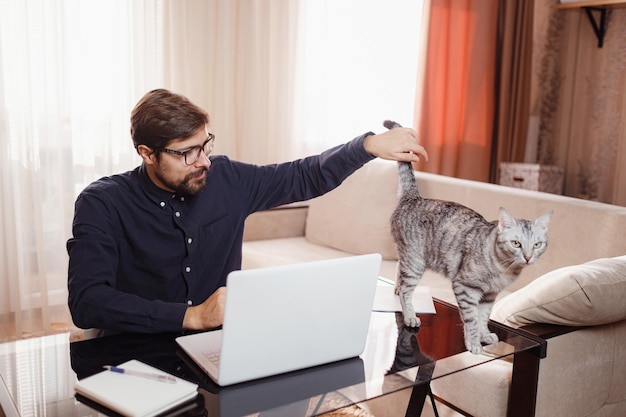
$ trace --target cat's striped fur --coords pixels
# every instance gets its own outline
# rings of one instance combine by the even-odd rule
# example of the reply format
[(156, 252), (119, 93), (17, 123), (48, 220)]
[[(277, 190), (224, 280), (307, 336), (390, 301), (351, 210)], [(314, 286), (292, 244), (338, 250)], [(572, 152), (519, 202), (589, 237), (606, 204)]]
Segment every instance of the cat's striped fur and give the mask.
[(426, 269), (431, 269), (450, 278), (464, 325), (465, 344), (468, 351), (477, 354), (482, 352), (482, 343), (489, 344), (499, 341), (497, 336), (488, 330), (487, 324), (492, 305), (498, 293), (516, 279), (524, 267), (535, 262), (547, 248), (547, 229), (552, 213), (546, 213), (534, 221), (513, 218), (505, 209), (500, 208), (498, 221), (489, 222), (472, 209), (453, 202), (422, 198), (418, 190), (411, 163), (399, 162), (399, 202), (391, 218), (391, 229), (397, 247), (399, 259), (395, 292), (400, 297), (405, 324), (414, 328), (420, 325), (410, 300), (414, 291)]

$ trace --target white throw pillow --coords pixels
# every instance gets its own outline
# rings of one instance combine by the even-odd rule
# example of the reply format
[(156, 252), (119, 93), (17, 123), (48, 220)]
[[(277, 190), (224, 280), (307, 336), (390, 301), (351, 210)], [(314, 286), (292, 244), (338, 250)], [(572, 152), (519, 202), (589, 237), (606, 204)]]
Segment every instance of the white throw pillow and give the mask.
[(565, 267), (555, 270), (537, 278), (526, 286), (501, 299), (494, 305), (491, 315), (492, 319), (513, 327), (518, 327), (533, 323), (543, 323), (576, 326), (586, 326), (606, 324), (626, 319), (626, 256), (598, 259), (579, 265)]

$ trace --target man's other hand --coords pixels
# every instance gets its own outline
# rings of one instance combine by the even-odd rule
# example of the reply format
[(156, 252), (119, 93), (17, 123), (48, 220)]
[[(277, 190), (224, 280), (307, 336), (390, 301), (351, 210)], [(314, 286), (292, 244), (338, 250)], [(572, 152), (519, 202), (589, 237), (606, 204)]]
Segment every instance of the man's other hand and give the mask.
[(202, 330), (214, 328), (223, 324), (225, 299), (226, 295), (226, 287), (220, 287), (206, 300), (203, 303), (196, 306), (191, 306), (187, 308), (183, 321), (183, 328), (186, 330)]

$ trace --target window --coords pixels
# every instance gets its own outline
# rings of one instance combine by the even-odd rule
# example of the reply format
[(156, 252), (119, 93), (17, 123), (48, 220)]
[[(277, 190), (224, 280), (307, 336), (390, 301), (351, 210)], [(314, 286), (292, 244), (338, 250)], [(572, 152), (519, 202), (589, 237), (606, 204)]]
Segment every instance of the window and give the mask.
[(369, 130), (377, 132), (383, 131), (382, 122), (386, 119), (394, 119), (404, 126), (413, 126), (414, 108), (422, 29), (423, 1), (407, 0), (371, 1), (355, 0), (318, 0), (301, 2), (295, 107), (296, 111), (295, 137), (303, 141), (302, 153), (316, 152), (345, 141)]

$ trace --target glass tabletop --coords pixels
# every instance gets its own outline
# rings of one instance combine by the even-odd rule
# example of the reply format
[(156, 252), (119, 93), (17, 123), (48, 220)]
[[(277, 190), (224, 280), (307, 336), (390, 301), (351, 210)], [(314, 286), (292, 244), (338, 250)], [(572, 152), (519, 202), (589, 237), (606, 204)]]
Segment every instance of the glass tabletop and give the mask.
[[(194, 402), (170, 415), (244, 416), (249, 415), (270, 415), (271, 410), (289, 408), (292, 416), (321, 414), (395, 392), (426, 384), (432, 380), (498, 359), (510, 357), (517, 353), (537, 348), (540, 342), (503, 325), (492, 323), (491, 328), (499, 337), (500, 342), (486, 347), (483, 355), (469, 355), (464, 347), (462, 322), (455, 306), (435, 300), (436, 314), (420, 315), (422, 323), (419, 329), (405, 328), (400, 312), (372, 312), (368, 337), (364, 352), (359, 357), (227, 387), (218, 387), (178, 347), (174, 339), (179, 334), (139, 335), (124, 334), (69, 343), (69, 334), (53, 335), (0, 344), (0, 402), (6, 416), (70, 416), (97, 415), (94, 406), (75, 396), (74, 387), (78, 380), (102, 371), (104, 365), (116, 365), (131, 359), (137, 359), (199, 385), (199, 395)], [(97, 410), (104, 415), (115, 415), (105, 410)]]

